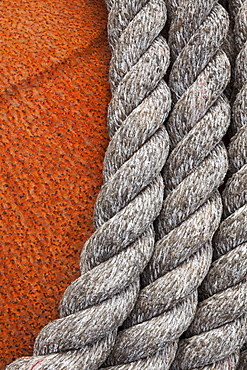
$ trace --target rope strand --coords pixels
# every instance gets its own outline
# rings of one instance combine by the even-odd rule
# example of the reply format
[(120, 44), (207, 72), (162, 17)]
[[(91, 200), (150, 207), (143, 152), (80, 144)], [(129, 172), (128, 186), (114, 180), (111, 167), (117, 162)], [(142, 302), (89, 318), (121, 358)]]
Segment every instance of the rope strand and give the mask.
[(238, 92), (233, 108), (233, 120), (231, 130), (236, 133), (232, 139), (228, 149), (231, 177), (228, 181), (222, 195), (224, 210), (223, 219), (214, 237), (213, 243), (214, 247), (214, 261), (200, 289), (201, 296), (204, 300), (200, 302), (194, 319), (186, 334), (189, 339), (180, 340), (176, 365), (184, 360), (185, 365), (176, 368), (189, 369), (199, 367), (205, 369), (236, 369), (238, 361), (240, 348), (244, 341), (246, 334), (246, 319), (245, 315), (247, 302), (246, 266), (247, 256), (247, 207), (246, 202), (247, 190), (246, 186), (247, 172), (247, 149), (246, 112), (246, 94), (247, 90), (246, 77), (246, 58), (243, 58), (246, 46), (247, 34), (246, 24), (247, 2), (243, 2), (235, 21), (234, 33), (236, 37), (236, 43), (240, 51), (236, 60), (235, 75), (235, 87)]
[[(177, 340), (188, 327), (195, 314), (197, 302), (197, 290), (209, 269), (212, 255), (211, 239), (219, 224), (222, 210), (220, 197), (216, 190), (224, 179), (228, 166), (226, 149), (220, 141), (226, 132), (230, 122), (230, 113), (229, 104), (222, 94), (229, 80), (230, 74), (229, 62), (225, 54), (219, 50), (227, 33), (228, 17), (223, 8), (211, 1), (205, 8), (193, 2), (193, 12), (190, 13), (191, 4), (180, 1), (171, 20), (170, 42), (174, 62), (169, 81), (173, 97), (173, 108), (166, 125), (173, 149), (164, 168), (163, 175), (165, 186), (165, 197), (160, 215), (156, 223), (157, 241), (153, 255), (142, 277), (142, 289), (133, 311), (124, 324), (124, 330), (119, 332), (114, 348), (106, 363), (110, 369), (139, 369), (137, 363), (141, 358), (143, 369), (169, 369), (173, 360), (151, 364), (152, 357), (161, 350), (167, 353), (171, 351), (171, 346), (176, 347)], [(190, 24), (192, 20), (196, 31)], [(174, 48), (178, 44), (181, 50)], [(187, 21), (187, 14), (192, 17)], [(180, 42), (175, 41), (176, 36)]]
[(112, 96), (108, 112), (108, 129), (111, 140), (106, 155), (104, 165), (104, 184), (98, 196), (95, 207), (95, 224), (97, 229), (86, 243), (81, 254), (81, 276), (66, 289), (60, 305), (60, 319), (51, 322), (44, 327), (36, 338), (34, 348), (34, 357), (17, 360), (6, 368), (9, 370), (37, 368), (56, 369), (97, 369), (105, 360), (113, 346), (117, 330), (132, 310), (138, 295), (140, 275), (151, 256), (154, 244), (153, 222), (160, 212), (163, 198), (163, 182), (160, 173), (168, 155), (169, 139), (163, 123), (170, 109), (170, 92), (163, 79), (169, 63), (169, 52), (167, 44), (160, 34), (166, 22), (166, 8), (164, 2), (159, 0), (141, 1), (116, 1), (107, 1), (109, 13), (109, 40), (112, 51), (112, 57), (110, 67), (110, 84)]

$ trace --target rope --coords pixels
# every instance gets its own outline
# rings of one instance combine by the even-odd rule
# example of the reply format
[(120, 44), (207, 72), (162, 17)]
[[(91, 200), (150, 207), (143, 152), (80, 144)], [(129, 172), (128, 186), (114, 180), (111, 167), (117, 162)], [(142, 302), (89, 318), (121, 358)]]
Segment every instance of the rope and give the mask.
[(242, 352), (241, 353), (239, 363), (237, 369), (238, 370), (246, 370), (247, 366), (247, 351), (246, 350)]
[[(241, 347), (246, 339), (246, 293), (247, 221), (246, 204), (247, 154), (246, 109), (247, 1), (232, 0), (232, 11), (235, 17), (236, 42), (239, 52), (236, 62), (235, 79), (236, 99), (233, 106), (233, 124), (231, 130), (235, 133), (228, 150), (231, 176), (223, 193), (223, 220), (220, 224), (222, 209), (221, 198), (217, 190), (222, 183), (228, 168), (227, 152), (222, 141), (230, 122), (230, 107), (223, 93), (230, 79), (230, 62), (222, 49), (228, 30), (228, 16), (223, 7), (215, 0), (179, 0), (169, 0), (167, 5), (171, 20), (169, 35), (172, 65), (169, 81), (173, 108), (164, 128), (163, 124), (170, 110), (170, 92), (163, 79), (169, 64), (169, 47), (160, 33), (166, 23), (166, 7), (163, 0), (106, 0), (109, 15), (108, 32), (112, 57), (110, 67), (110, 85), (112, 96), (108, 111), (108, 127), (110, 142), (105, 156), (103, 173), (104, 183), (95, 204), (95, 232), (86, 243), (81, 254), (81, 276), (66, 289), (60, 305), (60, 319), (51, 322), (40, 332), (35, 341), (33, 357), (21, 358), (9, 365), (5, 370), (60, 369), (98, 369), (101, 365), (109, 370), (156, 369), (184, 370), (189, 369), (236, 369)], [(240, 356), (239, 370), (244, 369), (246, 364), (246, 350)], [(198, 305), (197, 291), (199, 285), (200, 301)], [(167, 161), (169, 146), (169, 133), (171, 152)], [(155, 223), (155, 236), (152, 222), (159, 216)], [(185, 331), (185, 339), (178, 340)], [(214, 261), (210, 268), (212, 253)]]
[[(247, 50), (247, 1), (243, 1), (235, 20), (234, 34), (239, 53), (236, 60), (235, 73), (235, 87), (238, 92), (233, 107), (233, 119), (231, 131), (236, 132), (231, 141), (228, 150), (230, 164), (229, 167), (231, 176), (227, 183), (222, 195), (224, 210), (223, 219), (214, 237), (214, 261), (200, 289), (201, 295), (204, 300), (199, 303), (195, 317), (186, 335), (189, 338), (180, 341), (175, 365), (177, 369), (190, 369), (199, 367), (205, 369), (236, 369), (238, 361), (240, 348), (246, 338), (246, 319), (245, 315), (247, 302), (246, 263), (247, 257), (247, 187), (247, 133), (246, 118), (247, 76), (246, 72)], [(181, 362), (187, 365), (178, 366)]]
[[(211, 263), (212, 251), (212, 237), (219, 224), (222, 211), (222, 205), (217, 189), (224, 179), (228, 167), (227, 152), (221, 141), (226, 132), (230, 122), (230, 106), (222, 94), (229, 81), (230, 67), (226, 54), (219, 50), (226, 36), (228, 27), (228, 17), (226, 11), (214, 1), (203, 2), (199, 1), (189, 3), (185, 0), (176, 7), (174, 3), (169, 7), (171, 14), (171, 25), (169, 41), (173, 63), (169, 82), (173, 98), (174, 106), (166, 125), (173, 149), (164, 168), (163, 175), (165, 186), (165, 197), (160, 215), (156, 223), (157, 241), (153, 255), (142, 277), (142, 289), (133, 311), (124, 324), (124, 330), (119, 332), (114, 348), (106, 363), (110, 369), (169, 369), (173, 360), (177, 340), (188, 327), (195, 314), (197, 302), (197, 289), (207, 273)], [(152, 365), (151, 358), (162, 351), (164, 358)], [(174, 369), (178, 369), (188, 363), (179, 357), (179, 363), (175, 361)]]
[(110, 68), (110, 84), (112, 95), (108, 113), (108, 128), (111, 141), (106, 153), (104, 165), (104, 184), (98, 196), (95, 208), (95, 224), (97, 228), (95, 232), (86, 243), (81, 254), (81, 276), (66, 289), (60, 305), (60, 319), (51, 322), (42, 329), (35, 341), (33, 357), (22, 358), (7, 366), (7, 370), (40, 368), (51, 369), (97, 369), (105, 360), (113, 346), (116, 336), (116, 330), (122, 324), (133, 308), (139, 292), (139, 277), (153, 253), (154, 241), (153, 222), (160, 212), (163, 198), (163, 182), (160, 173), (168, 154), (169, 146), (168, 135), (163, 125), (170, 108), (170, 92), (163, 79), (169, 63), (169, 49), (163, 37), (159, 35), (165, 24), (166, 18), (166, 8), (164, 2), (159, 0), (141, 1), (116, 1), (107, 1), (109, 13), (109, 41), (112, 52)]

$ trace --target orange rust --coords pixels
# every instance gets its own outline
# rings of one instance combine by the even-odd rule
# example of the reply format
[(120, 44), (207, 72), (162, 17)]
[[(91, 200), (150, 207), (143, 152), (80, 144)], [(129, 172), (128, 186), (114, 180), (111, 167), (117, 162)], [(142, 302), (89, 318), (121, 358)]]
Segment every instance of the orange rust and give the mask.
[(44, 1), (20, 0), (3, 0), (0, 4), (1, 25), (0, 30), (1, 53), (0, 74), (1, 107), (0, 114), (1, 125), (0, 156), (0, 210), (1, 242), (2, 247), (0, 277), (1, 285), (0, 296), (1, 302), (0, 339), (1, 351), (0, 370), (4, 369), (6, 365), (20, 356), (31, 355), (35, 336), (46, 323), (58, 317), (58, 308), (63, 292), (69, 283), (79, 276), (79, 254), (84, 243), (93, 231), (93, 206), (102, 181), (102, 163), (108, 140), (106, 125), (106, 111), (110, 96), (108, 81), (108, 71), (110, 55), (106, 33), (107, 13), (104, 0), (48, 0)]

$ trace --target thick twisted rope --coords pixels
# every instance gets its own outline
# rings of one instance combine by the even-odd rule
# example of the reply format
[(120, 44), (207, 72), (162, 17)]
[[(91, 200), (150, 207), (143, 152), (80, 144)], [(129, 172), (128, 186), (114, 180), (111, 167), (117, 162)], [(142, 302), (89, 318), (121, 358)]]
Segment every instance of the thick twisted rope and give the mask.
[(7, 370), (20, 369), (71, 369), (97, 369), (103, 363), (113, 346), (117, 328), (121, 325), (133, 308), (139, 291), (139, 277), (151, 256), (154, 244), (153, 222), (160, 212), (163, 198), (163, 182), (160, 173), (168, 154), (169, 146), (168, 135), (163, 125), (170, 108), (170, 92), (163, 78), (167, 70), (169, 59), (169, 49), (164, 39), (159, 35), (165, 24), (166, 18), (166, 8), (164, 2), (159, 0), (141, 1), (107, 1), (109, 13), (109, 41), (112, 51), (112, 57), (110, 67), (110, 83), (112, 95), (108, 113), (108, 127), (111, 140), (105, 156), (104, 169), (104, 182), (95, 206), (95, 224), (97, 229), (86, 243), (81, 254), (81, 276), (66, 289), (60, 307), (60, 319), (53, 321), (43, 328), (35, 340), (34, 357), (20, 359), (8, 366)]
[[(177, 340), (190, 324), (196, 311), (197, 299), (197, 289), (207, 273), (211, 263), (212, 251), (211, 240), (219, 224), (222, 211), (221, 201), (217, 189), (224, 179), (228, 166), (226, 150), (221, 142), (230, 122), (230, 112), (228, 103), (222, 94), (229, 80), (230, 68), (227, 57), (220, 49), (226, 35), (228, 26), (228, 18), (225, 10), (214, 1), (208, 1), (202, 5), (201, 1), (186, 1), (179, 1), (179, 7), (172, 8), (176, 5), (170, 3), (170, 10), (174, 12), (171, 18), (170, 45), (174, 62), (170, 76), (170, 85), (173, 96), (174, 107), (166, 125), (169, 132), (173, 150), (170, 155), (163, 172), (166, 196), (164, 200), (162, 210), (156, 224), (157, 238), (154, 253), (142, 277), (143, 288), (140, 292), (138, 300), (130, 316), (124, 324), (125, 329), (119, 332), (114, 348), (106, 363), (110, 365), (109, 369), (169, 369), (174, 356)], [(152, 364), (152, 358), (162, 352), (164, 359)]]
[(235, 20), (235, 29), (236, 43), (240, 51), (236, 60), (235, 75), (235, 88), (239, 91), (233, 106), (233, 130), (236, 134), (232, 139), (228, 149), (230, 164), (231, 177), (228, 181), (222, 195), (224, 208), (224, 217), (214, 237), (214, 261), (200, 289), (201, 295), (204, 299), (199, 305), (194, 319), (186, 334), (188, 338), (180, 341), (175, 365), (179, 369), (190, 369), (199, 367), (205, 369), (236, 369), (238, 361), (240, 348), (244, 341), (246, 334), (247, 286), (246, 280), (247, 266), (247, 161), (247, 128), (246, 123), (247, 105), (247, 72), (246, 67), (247, 57), (247, 0), (241, 6)]

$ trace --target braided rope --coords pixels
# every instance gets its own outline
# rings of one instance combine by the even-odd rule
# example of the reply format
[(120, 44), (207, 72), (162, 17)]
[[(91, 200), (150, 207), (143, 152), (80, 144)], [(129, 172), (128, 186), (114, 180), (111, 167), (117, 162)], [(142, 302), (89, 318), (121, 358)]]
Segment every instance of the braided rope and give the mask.
[(170, 108), (170, 92), (163, 79), (169, 63), (169, 48), (163, 37), (159, 35), (165, 24), (166, 18), (166, 8), (164, 2), (159, 0), (141, 1), (108, 1), (107, 5), (109, 12), (109, 41), (112, 51), (112, 57), (110, 67), (110, 82), (112, 97), (108, 112), (108, 129), (111, 140), (106, 153), (104, 165), (104, 184), (98, 196), (95, 207), (95, 224), (97, 228), (95, 232), (86, 243), (81, 254), (81, 276), (66, 289), (60, 305), (60, 319), (51, 322), (43, 328), (35, 340), (34, 357), (21, 358), (7, 367), (7, 370), (36, 368), (49, 369), (97, 369), (105, 360), (113, 346), (116, 336), (116, 331), (133, 309), (139, 290), (139, 277), (151, 256), (154, 244), (153, 222), (160, 212), (163, 199), (163, 182), (160, 173), (168, 154), (169, 146), (168, 135), (163, 125)]
[[(212, 255), (211, 240), (220, 222), (222, 207), (217, 189), (224, 179), (228, 166), (227, 153), (221, 141), (230, 123), (230, 111), (228, 103), (222, 94), (229, 80), (230, 70), (228, 59), (222, 51), (218, 51), (222, 44), (226, 35), (228, 26), (228, 18), (224, 9), (213, 1), (208, 1), (205, 6), (199, 1), (188, 4), (188, 1), (179, 1), (179, 8), (172, 9), (171, 4), (169, 9), (175, 13), (171, 18), (170, 45), (174, 62), (170, 76), (170, 85), (173, 97), (174, 107), (166, 125), (169, 133), (173, 150), (170, 155), (164, 169), (165, 197), (161, 213), (156, 223), (157, 241), (153, 255), (142, 277), (142, 289), (133, 311), (124, 324), (124, 330), (119, 332), (114, 348), (106, 363), (110, 369), (169, 369), (173, 358), (177, 340), (190, 324), (196, 311), (197, 299), (197, 290), (209, 269)], [(162, 350), (165, 361), (152, 362), (152, 357), (158, 354)], [(141, 360), (142, 366), (138, 365)]]
[(230, 165), (230, 172), (232, 176), (228, 181), (222, 195), (224, 210), (224, 217), (214, 237), (214, 261), (200, 289), (201, 295), (204, 300), (200, 302), (194, 319), (186, 334), (189, 338), (180, 341), (177, 355), (176, 364), (183, 364), (177, 369), (190, 369), (199, 367), (205, 369), (236, 369), (238, 361), (240, 348), (245, 339), (246, 333), (247, 285), (246, 279), (247, 265), (247, 140), (246, 114), (247, 110), (246, 102), (247, 86), (246, 54), (247, 48), (247, 1), (243, 1), (235, 20), (235, 26), (234, 31), (239, 52), (236, 62), (235, 73), (235, 87), (238, 92), (236, 99), (233, 105), (233, 125), (232, 129), (236, 134), (232, 139), (228, 150)]

